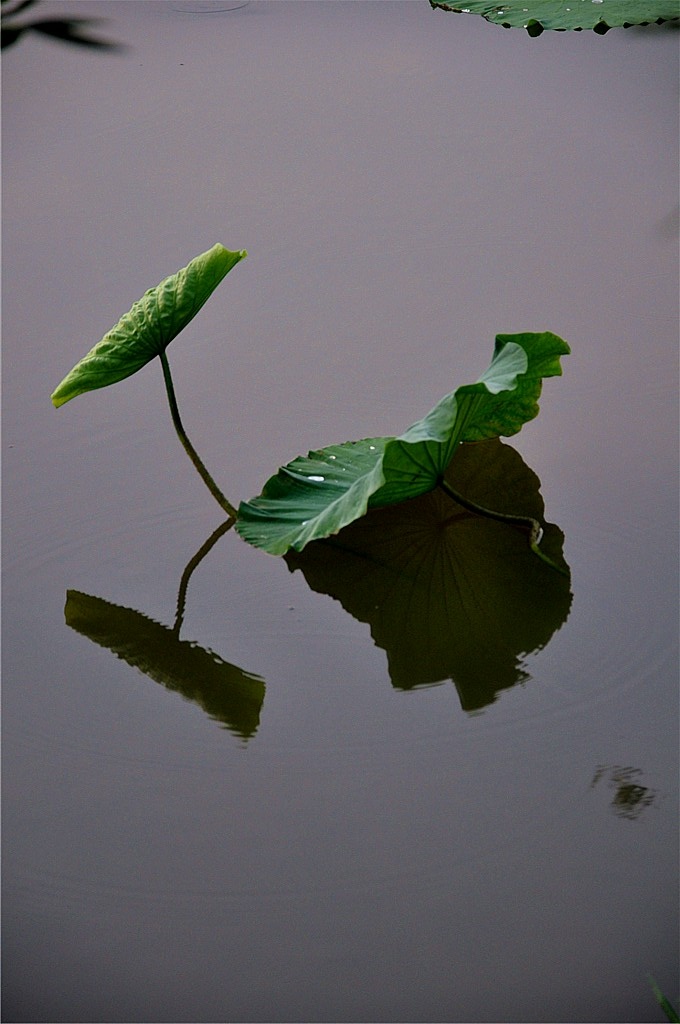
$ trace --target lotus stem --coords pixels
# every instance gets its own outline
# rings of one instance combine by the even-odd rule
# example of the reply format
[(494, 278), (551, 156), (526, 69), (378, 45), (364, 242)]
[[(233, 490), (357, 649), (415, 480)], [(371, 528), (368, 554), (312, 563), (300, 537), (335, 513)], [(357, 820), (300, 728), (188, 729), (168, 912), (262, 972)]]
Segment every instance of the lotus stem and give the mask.
[(564, 568), (555, 562), (540, 549), (539, 545), (543, 532), (539, 521), (532, 517), (515, 515), (491, 510), (474, 502), (458, 493), (442, 476), (438, 482), (440, 488), (462, 507), (477, 515), (495, 520), (527, 531), (529, 547), (541, 560), (561, 574), (566, 576), (570, 575)]
[(165, 351), (161, 351), (159, 356), (162, 365), (167, 394), (174, 426), (182, 444), (197, 471), (213, 496), (223, 510), (229, 517), (236, 518), (237, 513), (234, 507), (221, 492), (191, 443), (184, 429), (179, 412), (169, 365)]
[(176, 617), (173, 631), (178, 638), (183, 621), (186, 601), (186, 594), (190, 577), (201, 562), (221, 537), (234, 525), (235, 519), (231, 516), (215, 530), (191, 559), (185, 568), (181, 578), (178, 594)]

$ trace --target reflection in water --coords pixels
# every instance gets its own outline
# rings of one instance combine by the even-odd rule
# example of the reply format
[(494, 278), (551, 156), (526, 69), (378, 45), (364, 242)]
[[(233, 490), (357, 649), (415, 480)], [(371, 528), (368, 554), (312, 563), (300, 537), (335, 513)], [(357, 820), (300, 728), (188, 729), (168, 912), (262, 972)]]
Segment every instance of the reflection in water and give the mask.
[[(357, 619), (369, 623), (374, 642), (386, 651), (393, 686), (407, 689), (453, 679), (464, 710), (473, 711), (493, 702), (498, 692), (528, 678), (521, 664), (526, 655), (543, 647), (568, 616), (571, 603), (568, 568), (562, 555), (563, 533), (545, 520), (539, 480), (515, 450), (496, 439), (460, 446), (446, 474), (448, 482), (473, 502), (497, 512), (536, 520), (542, 529), (541, 550), (561, 571), (545, 563), (529, 547), (527, 529), (472, 513), (439, 488), (422, 497), (371, 512), (333, 537), (309, 544), (302, 552), (285, 555), (290, 570), (301, 569), (311, 589), (332, 595)], [(199, 563), (234, 522), (230, 518), (207, 540), (187, 565), (180, 582), (175, 625), (168, 628), (133, 610), (69, 589), (65, 609), (66, 623), (170, 689), (199, 704), (211, 716), (245, 739), (256, 732), (266, 687), (263, 680), (221, 660), (216, 654), (179, 638), (189, 579)]]
[(211, 717), (242, 738), (249, 739), (258, 729), (266, 683), (260, 678), (226, 662), (216, 654), (191, 642), (180, 640), (179, 634), (184, 615), (186, 592), (191, 574), (220, 537), (233, 525), (233, 520), (227, 520), (213, 534), (190, 561), (184, 571), (179, 590), (176, 621), (173, 627), (164, 626), (138, 612), (74, 590), (67, 591), (65, 617), (67, 625), (115, 654), (169, 689), (198, 704)]
[(652, 805), (656, 797), (655, 791), (640, 784), (641, 770), (636, 768), (613, 765), (604, 766), (600, 765), (596, 771), (591, 784), (591, 789), (606, 776), (608, 788), (616, 790), (610, 806), (617, 816), (630, 820), (636, 819), (645, 808)]
[(493, 702), (498, 692), (528, 678), (521, 665), (524, 656), (545, 646), (567, 618), (571, 603), (568, 569), (562, 555), (563, 533), (545, 520), (539, 480), (514, 449), (496, 439), (460, 446), (445, 476), (452, 486), (478, 504), (501, 512), (535, 518), (544, 530), (540, 548), (568, 574), (557, 573), (529, 550), (526, 531), (470, 513), (440, 490), (388, 508), (374, 510), (330, 539), (310, 543), (302, 552), (285, 555), (290, 570), (301, 569), (310, 588), (336, 598), (358, 620), (369, 623), (374, 642), (386, 651), (392, 685), (406, 689), (451, 679), (455, 683), (463, 709), (470, 712)]

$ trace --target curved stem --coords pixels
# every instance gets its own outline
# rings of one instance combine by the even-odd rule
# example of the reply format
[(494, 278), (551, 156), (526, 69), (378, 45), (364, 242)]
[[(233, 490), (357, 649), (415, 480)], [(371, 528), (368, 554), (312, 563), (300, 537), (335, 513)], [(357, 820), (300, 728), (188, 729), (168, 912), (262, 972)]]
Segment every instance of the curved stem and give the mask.
[(498, 512), (481, 506), (460, 494), (442, 477), (437, 484), (459, 505), (472, 513), (517, 527), (528, 531), (528, 540), (530, 549), (542, 560), (552, 568), (564, 575), (570, 575), (563, 567), (556, 563), (540, 549), (539, 545), (543, 532), (539, 521), (531, 517)]
[(234, 524), (234, 518), (230, 517), (215, 530), (191, 559), (185, 568), (181, 578), (178, 592), (176, 616), (173, 632), (178, 636), (183, 622), (188, 584), (191, 576), (197, 567), (217, 542)]
[(162, 365), (167, 394), (174, 426), (181, 442), (191, 461), (211, 493), (222, 509), (231, 517), (235, 518), (237, 514), (236, 510), (224, 496), (207, 470), (190, 441), (184, 429), (179, 412), (176, 399), (169, 364), (164, 350), (159, 355)]

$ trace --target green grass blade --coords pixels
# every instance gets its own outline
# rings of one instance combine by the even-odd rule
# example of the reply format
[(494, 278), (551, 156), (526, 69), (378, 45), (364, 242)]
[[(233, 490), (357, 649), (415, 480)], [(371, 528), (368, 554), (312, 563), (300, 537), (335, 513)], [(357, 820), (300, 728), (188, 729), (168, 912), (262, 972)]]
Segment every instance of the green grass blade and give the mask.
[(656, 1000), (666, 1016), (668, 1021), (674, 1024), (680, 1024), (680, 1017), (677, 1011), (664, 995), (658, 986), (655, 980), (650, 976), (649, 978)]

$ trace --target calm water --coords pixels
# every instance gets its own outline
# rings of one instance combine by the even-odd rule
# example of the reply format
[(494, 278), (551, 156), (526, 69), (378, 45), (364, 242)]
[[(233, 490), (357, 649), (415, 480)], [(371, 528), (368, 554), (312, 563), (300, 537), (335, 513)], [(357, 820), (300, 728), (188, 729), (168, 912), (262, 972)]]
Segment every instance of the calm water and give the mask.
[[(35, 38), (6, 51), (3, 63), (4, 469), (4, 1019), (8, 1021), (662, 1021), (646, 975), (678, 1001), (677, 324), (677, 33), (661, 29), (543, 35), (535, 40), (470, 17), (431, 12), (427, 3), (253, 3), (228, 11), (190, 13), (179, 4), (99, 1), (63, 7), (108, 20), (98, 31), (130, 45), (124, 54), (91, 53)], [(247, 547), (232, 531), (195, 559), (222, 519), (173, 435), (159, 365), (55, 412), (48, 397), (62, 376), (146, 289), (216, 242), (250, 251), (169, 353), (186, 428), (232, 502), (251, 497), (278, 465), (312, 446), (403, 430), (444, 394), (487, 368), (496, 332), (552, 329), (572, 344), (562, 377), (545, 384), (541, 415), (512, 442), (540, 481), (548, 518), (562, 529), (572, 580), (549, 617), (550, 587), (526, 606), (502, 589), (492, 560), (466, 562), (476, 582), (449, 617), (435, 586), (378, 622), (353, 581), (333, 599), (324, 580)]]

